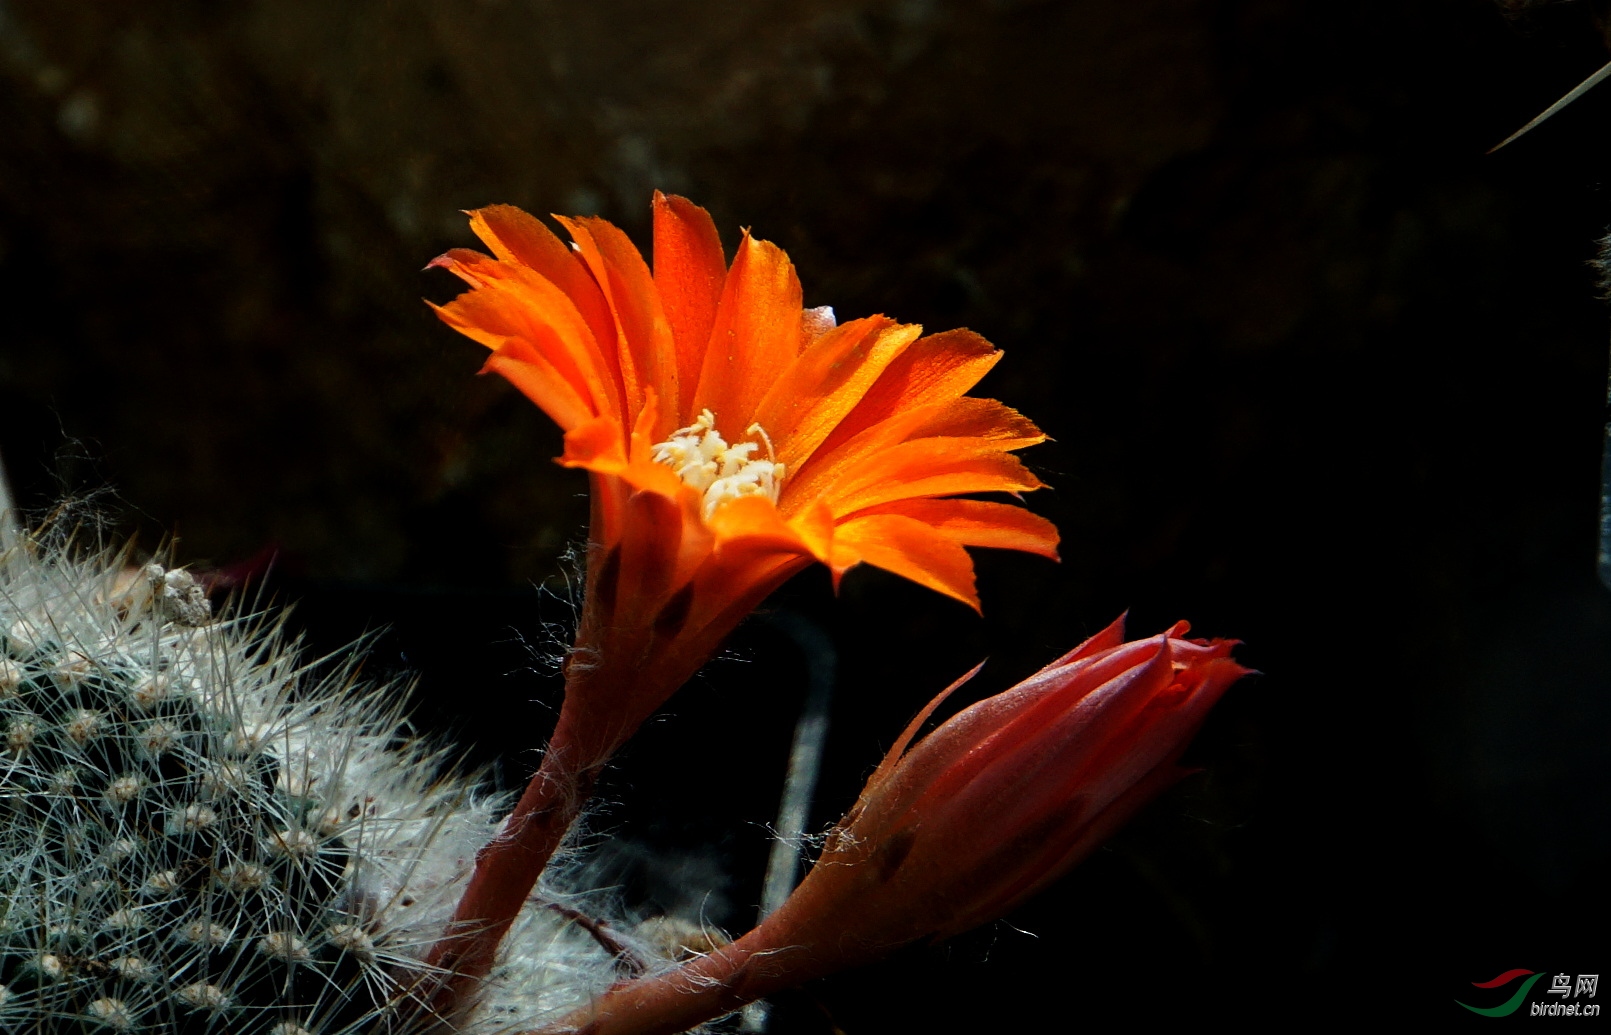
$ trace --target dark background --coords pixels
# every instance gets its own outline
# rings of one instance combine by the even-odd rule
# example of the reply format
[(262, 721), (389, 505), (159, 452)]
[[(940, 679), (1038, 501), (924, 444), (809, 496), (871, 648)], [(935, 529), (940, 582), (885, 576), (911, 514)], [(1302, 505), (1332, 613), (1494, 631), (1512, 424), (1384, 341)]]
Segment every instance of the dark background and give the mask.
[(1004, 689), (1128, 607), (1137, 636), (1187, 616), (1202, 634), (1242, 638), (1241, 658), (1266, 673), (1233, 688), (1187, 756), (1200, 769), (1053, 890), (989, 929), (818, 984), (779, 1007), (780, 1032), (1078, 1030), (1143, 1020), (1467, 1016), (1450, 1001), (1503, 970), (1606, 971), (1611, 840), (1611, 597), (1594, 576), (1608, 321), (1589, 262), (1611, 216), (1611, 92), (1589, 97), (1497, 156), (1483, 153), (1607, 59), (1601, 7), (1579, 2), (1499, 5), (1483, 0), (1116, 0), (342, 1), (82, 3), (0, 0), (0, 448), (23, 505), (39, 512), (65, 496), (154, 544), (177, 534), (181, 556), (226, 567), (278, 550), (272, 584), (320, 646), (389, 624), (371, 670), (420, 672), (419, 717), (518, 784), (551, 722), (559, 687), (548, 668), (570, 621), (561, 553), (583, 533), (585, 480), (552, 464), (559, 433), (501, 380), (473, 377), (482, 349), (439, 326), (419, 299), (452, 297), (450, 277), (417, 271), (437, 252), (472, 242), (459, 210), (493, 202), (610, 217), (646, 245), (650, 190), (679, 191), (711, 209), (730, 249), (744, 225), (791, 253), (811, 304), (980, 331), (1008, 352), (982, 391), (1025, 411), (1056, 439), (1025, 457), (1054, 489), (1028, 501), (1064, 530), (1063, 563), (980, 552), (984, 617), (876, 571), (853, 574), (836, 600), (820, 570), (798, 578), (623, 756), (591, 825), (622, 843), (607, 871), (633, 909), (702, 913), (735, 932), (750, 923), (788, 740), (811, 663), (786, 630), (802, 622), (830, 636), (838, 656), (833, 733), (816, 822), (831, 823), (912, 710), (985, 654), (977, 691)]

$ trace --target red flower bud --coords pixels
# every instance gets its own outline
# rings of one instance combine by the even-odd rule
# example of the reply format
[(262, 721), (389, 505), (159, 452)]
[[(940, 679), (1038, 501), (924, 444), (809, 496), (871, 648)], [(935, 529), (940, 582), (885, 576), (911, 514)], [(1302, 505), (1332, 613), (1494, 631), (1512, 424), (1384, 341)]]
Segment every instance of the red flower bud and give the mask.
[(831, 833), (820, 860), (785, 904), (739, 941), (668, 973), (620, 985), (566, 1024), (591, 1035), (673, 1033), (782, 988), (874, 958), (922, 938), (944, 938), (995, 919), (1056, 878), (1103, 841), (1143, 804), (1184, 773), (1174, 764), (1216, 699), (1247, 671), (1229, 656), (1236, 641), (1185, 639), (1186, 622), (1150, 639), (1123, 643), (1123, 618), (1053, 664), (1002, 694), (969, 706), (907, 750), (921, 724), (970, 674), (936, 698), (909, 725), (869, 781), (856, 805)]

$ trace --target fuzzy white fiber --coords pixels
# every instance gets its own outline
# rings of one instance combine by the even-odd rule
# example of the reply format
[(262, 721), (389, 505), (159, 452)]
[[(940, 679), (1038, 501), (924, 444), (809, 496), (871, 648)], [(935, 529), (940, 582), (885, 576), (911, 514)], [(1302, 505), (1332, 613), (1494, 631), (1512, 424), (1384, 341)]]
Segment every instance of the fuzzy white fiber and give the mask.
[[(501, 804), (406, 730), (397, 685), (369, 685), (356, 678), (362, 648), (312, 663), (301, 659), (272, 609), (216, 616), (187, 573), (76, 543), (70, 534), (50, 531), (16, 539), (0, 556), (0, 1032), (137, 1032), (279, 1035), (432, 1031), (415, 1000), (431, 979), (422, 962), (468, 878), (475, 849), (492, 834)], [(452, 1030), (474, 1035), (520, 1031), (575, 1007), (616, 977), (608, 954), (556, 912), (534, 904), (517, 924), (474, 1016)]]

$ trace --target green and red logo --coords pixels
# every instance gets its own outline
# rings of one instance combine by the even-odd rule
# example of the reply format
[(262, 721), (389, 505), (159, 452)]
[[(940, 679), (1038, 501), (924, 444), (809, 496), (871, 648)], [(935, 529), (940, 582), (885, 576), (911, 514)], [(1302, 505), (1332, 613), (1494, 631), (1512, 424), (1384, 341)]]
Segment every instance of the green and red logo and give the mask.
[(1522, 977), (1526, 978), (1509, 998), (1500, 1004), (1489, 1007), (1478, 1007), (1456, 1000), (1457, 1004), (1476, 1014), (1492, 1017), (1501, 1017), (1513, 1014), (1520, 1008), (1534, 984), (1545, 975), (1541, 972), (1535, 972), (1524, 969), (1511, 969), (1487, 981), (1472, 982), (1473, 986), (1482, 989), (1492, 989), (1501, 988)]

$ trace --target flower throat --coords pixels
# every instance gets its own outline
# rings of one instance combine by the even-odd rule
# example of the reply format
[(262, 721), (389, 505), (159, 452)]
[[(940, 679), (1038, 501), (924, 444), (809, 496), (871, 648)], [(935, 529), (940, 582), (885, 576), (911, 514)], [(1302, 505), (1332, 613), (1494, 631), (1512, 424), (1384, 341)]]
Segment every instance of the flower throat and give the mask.
[[(749, 425), (744, 434), (760, 440), (729, 444), (715, 427), (715, 416), (707, 409), (701, 412), (692, 425), (674, 431), (667, 441), (656, 444), (652, 450), (652, 460), (670, 467), (682, 481), (703, 493), (702, 513), (707, 519), (724, 501), (749, 496), (763, 496), (776, 505), (786, 466), (776, 461), (770, 438), (758, 423)], [(768, 456), (764, 459), (751, 457), (763, 444)]]

